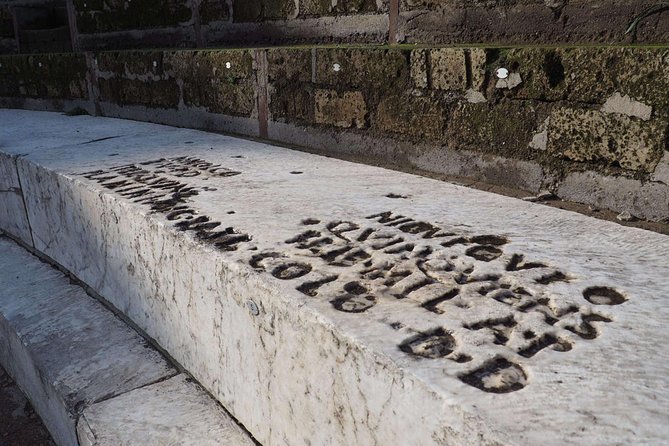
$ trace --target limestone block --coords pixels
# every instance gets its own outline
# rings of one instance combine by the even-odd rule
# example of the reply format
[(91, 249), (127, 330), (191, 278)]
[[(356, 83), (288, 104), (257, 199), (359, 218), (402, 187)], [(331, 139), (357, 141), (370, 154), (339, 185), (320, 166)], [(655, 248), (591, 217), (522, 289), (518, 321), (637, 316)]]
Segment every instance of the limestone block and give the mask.
[(485, 50), (480, 48), (474, 48), (469, 50), (469, 54), (471, 65), (471, 78), (472, 88), (479, 91), (482, 90), (485, 80), (487, 56)]
[(427, 58), (428, 50), (412, 50), (410, 55), (411, 71), (411, 76), (413, 84), (416, 88), (428, 88)]
[(592, 172), (572, 172), (567, 175), (560, 185), (558, 191), (559, 197), (592, 205), (598, 208), (604, 208), (613, 209), (619, 212), (627, 212), (639, 218), (659, 221), (665, 219), (669, 212), (669, 185), (657, 182), (644, 182), (631, 178), (623, 178), (599, 174)]
[(312, 79), (312, 50), (304, 50), (276, 48), (272, 48), (267, 51), (269, 81), (273, 83), (286, 84), (293, 84), (297, 81), (302, 82), (310, 82)]
[(500, 155), (506, 154), (513, 158), (518, 158), (517, 152), (526, 150), (532, 140), (537, 129), (548, 113), (547, 104), (531, 101), (502, 101), (496, 104), (482, 103), (461, 103), (455, 108), (450, 117), (446, 136), (453, 147), (468, 148), (479, 151), (484, 151)]
[(444, 111), (442, 105), (436, 100), (428, 96), (410, 96), (389, 96), (382, 99), (378, 107), (374, 126), (382, 131), (414, 137), (423, 137), (433, 139), (440, 138), (443, 132), (444, 124)]
[(599, 111), (593, 110), (559, 107), (552, 111), (548, 128), (548, 151), (575, 161), (607, 161), (613, 164), (618, 164), (625, 169), (652, 172), (664, 148), (666, 133), (666, 122), (657, 119), (646, 122), (620, 114), (604, 114)]
[(465, 53), (463, 49), (445, 48), (430, 50), (430, 61), (432, 88), (443, 90), (465, 90), (467, 87), (467, 73), (465, 61)]
[(357, 91), (350, 91), (340, 94), (332, 90), (316, 90), (315, 95), (315, 122), (319, 124), (326, 124), (344, 128), (356, 127), (357, 128), (364, 128), (366, 124), (367, 107), (362, 93)]
[(354, 89), (371, 88), (381, 88), (387, 91), (408, 85), (410, 81), (410, 68), (404, 51), (397, 49), (361, 49), (319, 48), (316, 52), (316, 64), (315, 77), (317, 83)]
[(300, 16), (320, 16), (329, 14), (333, 8), (333, 4), (332, 0), (301, 0), (299, 3), (299, 12)]

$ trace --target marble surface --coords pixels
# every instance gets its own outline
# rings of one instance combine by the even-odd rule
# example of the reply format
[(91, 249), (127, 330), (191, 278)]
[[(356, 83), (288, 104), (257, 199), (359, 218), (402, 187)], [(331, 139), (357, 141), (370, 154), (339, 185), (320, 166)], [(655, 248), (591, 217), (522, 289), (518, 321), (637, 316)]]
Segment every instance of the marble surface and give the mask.
[(254, 442), (208, 394), (183, 373), (164, 381), (129, 392), (114, 399), (95, 404), (85, 410), (78, 423), (80, 446), (116, 446), (121, 445), (154, 446), (176, 445), (219, 446), (253, 446)]
[(21, 185), (18, 178), (18, 174), (14, 157), (0, 153), (0, 196), (2, 196), (2, 206), (0, 206), (0, 228), (30, 246), (32, 246), (31, 232), (28, 222), (21, 189)]
[(62, 273), (45, 264), (12, 241), (2, 237), (0, 243), (0, 360), (28, 396), (59, 446), (77, 444), (75, 428), (76, 419), (80, 410), (100, 400), (105, 400), (174, 375), (176, 371), (158, 352), (150, 348), (140, 336), (77, 286), (73, 285)]
[[(262, 444), (352, 444), (463, 445), (663, 444), (669, 435), (669, 370), (665, 273), (669, 265), (669, 237), (561, 210), (424, 178), (204, 132), (109, 119), (4, 110), (0, 112), (0, 152), (22, 155), (17, 161), (35, 245), (99, 292), (155, 339), (229, 409)], [(40, 129), (33, 148), (30, 130)]]

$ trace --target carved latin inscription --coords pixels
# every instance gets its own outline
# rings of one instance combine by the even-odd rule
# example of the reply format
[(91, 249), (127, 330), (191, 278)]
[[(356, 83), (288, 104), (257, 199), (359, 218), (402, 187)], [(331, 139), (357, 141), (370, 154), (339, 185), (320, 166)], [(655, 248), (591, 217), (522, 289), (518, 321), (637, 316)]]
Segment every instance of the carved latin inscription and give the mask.
[(460, 370), (458, 374), (462, 382), (487, 392), (504, 393), (520, 390), (528, 384), (526, 368), (536, 356), (548, 351), (560, 354), (570, 351), (575, 342), (595, 340), (612, 320), (599, 309), (624, 303), (627, 299), (621, 292), (606, 286), (578, 290), (575, 277), (548, 262), (528, 258), (523, 254), (504, 250), (509, 242), (506, 237), (494, 234), (467, 234), (390, 212), (383, 212), (358, 220), (333, 220), (322, 223), (312, 218), (301, 220), (304, 230), (285, 241), (280, 252), (262, 252), (254, 256), (250, 263), (256, 270), (269, 272), (279, 279), (295, 281), (297, 290), (310, 297), (327, 299), (334, 310), (357, 315), (394, 302), (403, 302), (409, 314), (422, 314), (434, 325), (428, 329), (418, 330), (401, 317), (389, 324), (393, 330), (403, 330), (408, 336), (397, 346), (401, 351), (419, 360), (447, 360)]
[(196, 158), (183, 156), (174, 158), (161, 159), (134, 164), (129, 164), (102, 170), (84, 173), (85, 178), (98, 182), (101, 186), (135, 202), (148, 206), (152, 211), (165, 215), (168, 220), (173, 221), (177, 230), (190, 232), (200, 241), (224, 251), (235, 251), (241, 243), (251, 241), (251, 236), (232, 227), (224, 227), (220, 221), (212, 221), (210, 217), (202, 215), (189, 204), (189, 198), (198, 195), (205, 190), (216, 190), (211, 188), (201, 188), (188, 185), (181, 179), (193, 177), (226, 177), (235, 176), (242, 173)]

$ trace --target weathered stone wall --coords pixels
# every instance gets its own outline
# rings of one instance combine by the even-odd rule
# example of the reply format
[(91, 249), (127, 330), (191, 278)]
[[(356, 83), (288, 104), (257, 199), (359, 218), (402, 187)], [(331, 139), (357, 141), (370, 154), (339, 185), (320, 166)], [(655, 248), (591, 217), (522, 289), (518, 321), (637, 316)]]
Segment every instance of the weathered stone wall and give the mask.
[(193, 47), (197, 45), (194, 26), (196, 19), (193, 13), (193, 0), (159, 0), (148, 2), (141, 1), (99, 0), (73, 0), (74, 19), (78, 35), (78, 47), (82, 49), (112, 49), (146, 47)]
[(55, 100), (55, 106), (61, 106), (61, 100), (90, 100), (87, 81), (88, 74), (85, 56), (81, 54), (53, 54), (51, 55), (34, 55), (26, 56), (22, 55), (4, 56), (0, 57), (0, 97), (10, 98), (13, 100), (28, 99)]
[(669, 38), (669, 12), (651, 16), (640, 24), (635, 36), (624, 34), (631, 20), (647, 8), (660, 3), (655, 0), (606, 0), (602, 1), (582, 0), (400, 0), (398, 40), (408, 43), (505, 43), (509, 44), (528, 43), (602, 43), (629, 42), (635, 39), (640, 42), (666, 42)]
[[(260, 50), (241, 50), (105, 52), (87, 55), (92, 108), (105, 115), (225, 131), (266, 138), (377, 164), (455, 175), (535, 192), (547, 189), (562, 197), (606, 208), (632, 211), (638, 216), (657, 220), (669, 217), (658, 212), (655, 204), (669, 200), (669, 50), (665, 48), (528, 48), (506, 49), (484, 48), (303, 47)], [(87, 72), (85, 56), (2, 57), (0, 96), (11, 105), (18, 98), (87, 98), (85, 84)], [(500, 81), (494, 73), (499, 66), (509, 69), (510, 76)]]
[(17, 51), (14, 28), (13, 19), (9, 7), (0, 5), (0, 54), (14, 53)]
[(146, 47), (198, 47), (236, 45), (303, 43), (319, 44), (330, 43), (396, 43), (429, 44), (480, 43), (494, 44), (545, 43), (660, 43), (669, 41), (669, 11), (659, 12), (641, 21), (635, 33), (625, 34), (627, 27), (633, 18), (650, 6), (658, 4), (655, 0), (604, 0), (596, 2), (589, 0), (290, 0), (159, 0), (147, 5), (143, 2), (121, 2), (117, 0), (73, 0), (81, 48), (89, 50)]
[[(269, 51), (270, 112), (272, 121), (297, 126), (308, 126), (325, 130), (339, 129), (425, 145), (430, 144), (537, 162), (557, 180), (574, 171), (595, 167), (602, 171), (647, 179), (655, 170), (667, 144), (669, 73), (665, 68), (669, 55), (666, 49), (595, 48), (591, 49), (515, 49), (511, 50), (438, 48), (409, 50), (399, 49), (331, 49), (303, 50), (279, 49)], [(512, 71), (508, 81), (499, 81), (493, 74), (495, 67), (507, 67)], [(420, 154), (409, 151), (402, 162)], [(515, 173), (509, 172), (511, 182)]]

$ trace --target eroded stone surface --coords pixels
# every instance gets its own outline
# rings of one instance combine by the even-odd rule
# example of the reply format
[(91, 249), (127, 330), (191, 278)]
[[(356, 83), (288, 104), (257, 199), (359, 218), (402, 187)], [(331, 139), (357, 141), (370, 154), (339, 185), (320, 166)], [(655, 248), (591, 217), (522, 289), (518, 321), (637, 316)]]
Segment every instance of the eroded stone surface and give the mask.
[(114, 399), (95, 404), (85, 410), (77, 426), (80, 446), (105, 446), (130, 445), (161, 446), (169, 444), (219, 446), (251, 446), (255, 444), (248, 435), (204, 390), (185, 375), (181, 374), (162, 382), (134, 390)]
[(20, 182), (17, 173), (15, 158), (0, 152), (0, 195), (2, 195), (2, 205), (0, 208), (0, 228), (15, 237), (27, 244), (32, 245), (30, 230), (22, 195)]
[[(667, 401), (667, 362), (658, 351), (668, 319), (662, 282), (669, 251), (666, 237), (516, 200), (426, 179), (200, 132), (156, 127), (151, 134), (46, 150), (28, 150), (20, 165), (37, 246), (78, 274), (146, 330), (195, 375), (264, 444), (347, 444), (390, 442), (406, 444), (569, 444), (631, 442), (662, 444), (667, 424), (661, 408)], [(58, 116), (26, 113), (55, 130), (54, 142), (68, 134)], [(16, 117), (7, 117), (9, 128), (21, 126)]]
[(78, 411), (96, 401), (109, 398), (168, 377), (176, 373), (172, 366), (156, 351), (150, 348), (140, 336), (77, 286), (71, 285), (63, 274), (43, 263), (6, 238), (0, 240), (1, 283), (0, 298), (0, 360), (28, 396), (58, 444), (63, 445), (76, 444), (75, 425)]
[(595, 110), (585, 110), (561, 107), (552, 110), (548, 127), (549, 138), (547, 147), (548, 151), (559, 154), (576, 161), (590, 161), (605, 160), (627, 169), (651, 172), (656, 165), (665, 143), (666, 131), (665, 125), (657, 121), (643, 122), (621, 114), (604, 114)]

